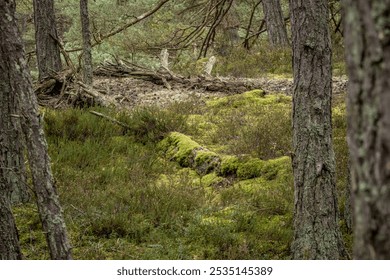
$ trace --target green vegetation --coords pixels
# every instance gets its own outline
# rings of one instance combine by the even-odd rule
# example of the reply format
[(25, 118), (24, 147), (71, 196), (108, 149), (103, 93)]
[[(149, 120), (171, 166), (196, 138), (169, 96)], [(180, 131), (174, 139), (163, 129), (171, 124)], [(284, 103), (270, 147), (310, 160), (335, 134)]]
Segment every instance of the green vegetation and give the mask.
[[(149, 108), (139, 108), (129, 112), (115, 112), (110, 109), (92, 108), (126, 123), (131, 129), (124, 128), (92, 115), (86, 109), (46, 110), (42, 112), (58, 190), (64, 210), (75, 259), (289, 259), (292, 236), (293, 196), (293, 179), (289, 154), (291, 137), (290, 130), (291, 98), (283, 95), (269, 94), (256, 90), (246, 93), (209, 100), (202, 105), (174, 104), (167, 109)], [(27, 259), (49, 259), (36, 208), (33, 204), (14, 208), (20, 234), (21, 245)], [(342, 204), (346, 173), (347, 152), (345, 137), (345, 104), (339, 101), (334, 108), (334, 135), (338, 173), (338, 187)], [(350, 235), (346, 234), (346, 239), (350, 240)]]
[[(208, 58), (199, 57), (199, 51), (207, 33), (207, 27), (212, 25), (213, 14), (209, 15), (203, 35), (190, 40), (190, 34), (195, 31), (196, 27), (201, 25), (206, 15), (205, 4), (195, 1), (172, 0), (161, 8), (157, 13), (111, 37), (104, 39), (104, 36), (130, 22), (134, 19), (155, 7), (158, 1), (148, 0), (122, 1), (118, 8), (118, 1), (96, 0), (89, 3), (93, 44), (98, 43), (92, 50), (93, 61), (94, 65), (107, 61), (124, 60), (156, 70), (159, 66), (158, 54), (162, 48), (170, 48), (170, 65), (173, 71), (187, 76), (201, 74), (203, 70), (203, 65)], [(249, 50), (244, 48), (245, 30), (252, 14), (253, 4), (248, 1), (237, 1), (226, 16), (229, 19), (218, 27), (207, 56), (216, 55), (217, 61), (213, 74), (237, 77), (257, 77), (275, 75), (286, 77), (291, 77), (292, 69), (291, 48), (276, 48), (268, 44), (267, 32), (262, 32), (256, 36), (251, 36)], [(69, 0), (55, 1), (58, 32), (66, 50), (71, 50), (69, 54), (74, 64), (78, 64), (80, 51), (74, 51), (82, 46), (80, 31), (81, 29), (79, 6), (77, 2)], [(21, 29), (25, 43), (27, 52), (35, 50), (33, 21), (31, 19), (32, 9), (32, 0), (17, 0), (17, 17), (25, 20), (20, 20)], [(332, 34), (332, 41), (334, 49), (334, 74), (339, 75), (345, 74), (345, 69), (342, 40), (340, 34)], [(253, 15), (251, 34), (256, 33), (264, 17), (261, 5)], [(239, 23), (241, 27), (233, 37), (221, 26), (231, 21)], [(35, 56), (31, 56), (29, 62), (34, 75), (36, 66)], [(282, 1), (282, 5), (285, 16), (288, 15), (288, 1)]]

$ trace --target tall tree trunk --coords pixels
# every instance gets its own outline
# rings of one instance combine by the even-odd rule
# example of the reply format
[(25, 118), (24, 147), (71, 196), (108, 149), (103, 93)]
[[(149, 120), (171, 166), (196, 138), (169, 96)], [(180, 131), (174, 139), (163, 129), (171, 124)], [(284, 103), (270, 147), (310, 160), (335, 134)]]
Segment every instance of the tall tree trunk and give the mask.
[(30, 198), (30, 194), (27, 185), (26, 178), (25, 159), (24, 154), (25, 150), (23, 145), (20, 120), (17, 116), (16, 99), (17, 98), (12, 92), (12, 78), (6, 74), (13, 70), (6, 63), (6, 55), (10, 55), (10, 53), (6, 54), (13, 47), (3, 40), (4, 49), (1, 60), (0, 88), (2, 95), (0, 103), (0, 113), (2, 121), (5, 122), (1, 129), (1, 133), (7, 134), (7, 139), (4, 143), (10, 153), (8, 154), (9, 158), (5, 159), (7, 162), (7, 173), (6, 177), (11, 188), (11, 204), (19, 204), (28, 202)]
[(328, 9), (326, 0), (317, 0), (309, 1), (291, 0), (290, 4), (292, 17), (293, 53), (293, 71), (294, 75), (293, 96), (293, 164), (295, 195), (294, 228), (294, 240), (292, 245), (293, 259), (338, 259), (346, 257), (343, 243), (338, 224), (338, 208), (335, 183), (335, 160), (332, 141), (331, 110), (331, 98), (332, 94), (331, 77), (331, 52), (330, 37), (328, 27)]
[[(35, 191), (40, 216), (52, 259), (70, 259), (71, 257), (69, 244), (67, 238), (66, 230), (62, 212), (55, 188), (50, 165), (50, 161), (47, 150), (47, 146), (40, 121), (36, 97), (33, 91), (30, 75), (27, 69), (27, 65), (24, 56), (23, 44), (14, 19), (14, 8), (10, 11), (6, 10), (2, 17), (0, 14), (1, 24), (2, 39), (1, 58), (1, 67), (5, 67), (0, 73), (6, 77), (0, 79), (2, 87), (9, 91), (4, 91), (10, 97), (9, 102), (15, 103), (9, 106), (17, 108), (16, 113), (8, 116), (8, 119), (12, 118), (16, 118), (20, 119), (24, 139), (19, 139), (19, 143), (25, 143), (27, 147), (27, 154)], [(13, 7), (13, 1), (0, 1), (2, 10), (6, 7)], [(0, 91), (3, 95), (3, 89)]]
[(354, 211), (354, 259), (390, 259), (390, 115), (390, 23), (389, 19), (390, 11), (390, 0), (343, 0), (345, 28), (345, 35), (346, 55), (349, 75), (348, 98), (348, 137), (351, 161), (351, 175)]
[(279, 0), (262, 0), (263, 7), (263, 11), (265, 16), (269, 41), (272, 46), (286, 46), (289, 44), (287, 34), (286, 28), (280, 2)]
[(88, 0), (80, 0), (80, 12), (82, 29), (83, 45), (83, 77), (84, 83), (91, 85), (92, 85), (93, 79), (92, 55), (91, 38), (89, 24), (88, 4)]
[(0, 1), (0, 100), (0, 259), (21, 259), (22, 255), (20, 249), (17, 230), (11, 208), (11, 195), (14, 191), (15, 186), (22, 185), (20, 173), (21, 167), (21, 154), (16, 143), (17, 139), (14, 138), (20, 134), (17, 130), (19, 121), (18, 114), (16, 96), (12, 90), (17, 86), (18, 73), (15, 67), (16, 54), (20, 47), (15, 42), (15, 34), (17, 34), (17, 28), (14, 16), (15, 12), (15, 3), (12, 1)]
[(34, 8), (35, 39), (36, 41), (36, 53), (39, 72), (39, 80), (42, 80), (44, 77), (49, 76), (56, 72), (60, 71), (62, 67), (59, 47), (57, 41), (57, 34), (55, 17), (54, 4), (53, 0), (33, 0)]

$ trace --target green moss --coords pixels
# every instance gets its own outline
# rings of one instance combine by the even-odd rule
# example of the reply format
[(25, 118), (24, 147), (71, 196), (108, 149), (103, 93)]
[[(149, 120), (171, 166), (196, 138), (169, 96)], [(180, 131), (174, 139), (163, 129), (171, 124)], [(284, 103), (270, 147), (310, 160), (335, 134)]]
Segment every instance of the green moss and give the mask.
[(197, 150), (196, 152), (194, 168), (196, 169), (199, 174), (206, 174), (217, 169), (219, 166), (221, 161), (219, 156), (215, 153), (211, 151), (205, 150)]
[(50, 258), (45, 236), (40, 219), (36, 205), (29, 203), (28, 204), (17, 206), (13, 208), (13, 212), (16, 223), (18, 228), (19, 238), (21, 249), (23, 254), (26, 259), (48, 259)]
[(262, 170), (265, 164), (265, 162), (264, 161), (259, 159), (252, 158), (247, 161), (239, 165), (238, 169), (237, 170), (237, 174), (238, 178), (243, 179), (243, 180), (252, 178), (259, 177), (262, 175)]
[(214, 173), (210, 173), (202, 177), (201, 181), (203, 186), (206, 187), (214, 187), (225, 184), (226, 180), (225, 178), (218, 176), (216, 172), (212, 172)]
[(205, 148), (200, 146), (197, 142), (193, 141), (190, 137), (183, 134), (176, 132), (174, 132), (169, 134), (167, 138), (160, 142), (159, 145), (160, 149), (171, 159), (177, 162), (183, 167), (190, 167), (195, 169), (199, 174), (203, 175), (211, 172), (218, 169), (220, 164), (220, 157), (216, 153), (209, 150)]
[(224, 156), (223, 158), (222, 156), (221, 163), (219, 173), (220, 175), (225, 176), (236, 175), (239, 165), (239, 159), (235, 156)]
[(248, 91), (242, 94), (244, 98), (255, 98), (253, 99), (259, 98), (263, 98), (265, 96), (265, 92), (264, 91), (259, 89), (255, 89), (255, 90)]
[(275, 179), (278, 174), (282, 172), (282, 173), (287, 171), (290, 170), (291, 166), (291, 159), (286, 156), (266, 161), (263, 167), (262, 172), (262, 176), (267, 179), (270, 180)]
[(187, 167), (191, 166), (195, 156), (194, 151), (201, 148), (201, 146), (189, 137), (181, 133), (177, 132), (172, 132), (164, 139), (159, 143), (159, 148), (170, 158), (174, 160), (184, 167)]

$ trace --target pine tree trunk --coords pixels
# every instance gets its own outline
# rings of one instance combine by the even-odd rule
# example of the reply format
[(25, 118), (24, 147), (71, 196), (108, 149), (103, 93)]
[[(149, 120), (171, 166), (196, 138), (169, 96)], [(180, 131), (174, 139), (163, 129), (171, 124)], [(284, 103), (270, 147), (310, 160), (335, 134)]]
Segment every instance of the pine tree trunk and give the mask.
[[(15, 117), (20, 119), (24, 139), (19, 139), (18, 143), (25, 143), (27, 148), (27, 155), (34, 186), (40, 216), (52, 259), (71, 259), (70, 247), (68, 242), (64, 220), (61, 208), (55, 188), (50, 165), (50, 161), (47, 150), (47, 146), (39, 116), (37, 101), (33, 90), (30, 76), (24, 56), (23, 44), (14, 19), (14, 11), (8, 12), (4, 15), (0, 16), (1, 22), (1, 32), (7, 31), (2, 38), (2, 46), (1, 51), (6, 53), (1, 53), (3, 61), (0, 63), (2, 68), (1, 75), (5, 75), (5, 79), (8, 79), (9, 86), (7, 88), (7, 83), (1, 82), (1, 85), (8, 89), (8, 95), (12, 97), (9, 101), (17, 108), (16, 114), (8, 117)], [(1, 1), (2, 8), (10, 5)], [(6, 1), (6, 3), (11, 3), (14, 1)], [(8, 30), (4, 29), (7, 27), (11, 28)]]
[(18, 50), (18, 46), (14, 41), (14, 37), (17, 32), (16, 22), (14, 17), (15, 9), (15, 5), (13, 1), (0, 1), (0, 99), (0, 259), (22, 259), (17, 230), (11, 208), (11, 196), (14, 191), (16, 186), (23, 185), (20, 174), (21, 168), (21, 154), (19, 148), (15, 143), (15, 138), (20, 134), (14, 129), (17, 129), (19, 121), (16, 103), (17, 96), (14, 94), (13, 89), (17, 84), (18, 74), (14, 66), (15, 54)]
[(89, 23), (88, 4), (88, 0), (80, 0), (80, 12), (82, 29), (83, 45), (83, 80), (85, 84), (92, 85), (93, 78), (92, 55), (91, 39), (90, 32)]
[(269, 41), (272, 46), (286, 46), (289, 44), (287, 34), (286, 27), (285, 25), (281, 7), (279, 0), (262, 0), (263, 7), (263, 11), (265, 16)]
[[(12, 56), (14, 49), (11, 41), (2, 40), (3, 49), (0, 60), (0, 89), (1, 93), (0, 108), (0, 116), (2, 123), (0, 131), (5, 136), (7, 136), (7, 141), (4, 140), (3, 145), (10, 151), (7, 158), (4, 158), (7, 167), (4, 172), (11, 189), (11, 194), (10, 198), (11, 204), (16, 204), (25, 203), (29, 201), (30, 196), (26, 181), (26, 171), (24, 163), (25, 160), (24, 153), (23, 139), (21, 131), (20, 122), (16, 106), (16, 100), (17, 96), (11, 92), (15, 82), (8, 74), (13, 70), (9, 64), (8, 56)], [(6, 38), (4, 36), (11, 34), (9, 31), (7, 34), (4, 33), (1, 38)], [(12, 73), (12, 77), (15, 77), (16, 73)]]
[(390, 26), (389, 22), (390, 8), (390, 0), (343, 0), (345, 27), (345, 39), (347, 63), (349, 75), (348, 98), (348, 137), (351, 161), (351, 177), (354, 211), (354, 259), (390, 259), (390, 120)]
[(51, 76), (52, 74), (61, 70), (62, 68), (60, 53), (59, 47), (56, 40), (58, 38), (57, 33), (55, 17), (54, 4), (53, 0), (33, 0), (34, 8), (34, 19), (35, 29), (36, 51), (37, 60), (39, 72), (39, 80), (41, 80), (47, 76)]
[(294, 75), (293, 96), (293, 164), (295, 195), (294, 228), (294, 240), (292, 245), (293, 259), (338, 259), (346, 257), (342, 238), (338, 224), (338, 208), (335, 183), (335, 160), (332, 141), (331, 108), (332, 87), (331, 82), (331, 52), (330, 37), (328, 27), (328, 9), (326, 0), (301, 1), (297, 0), (291, 0), (293, 47), (293, 71)]

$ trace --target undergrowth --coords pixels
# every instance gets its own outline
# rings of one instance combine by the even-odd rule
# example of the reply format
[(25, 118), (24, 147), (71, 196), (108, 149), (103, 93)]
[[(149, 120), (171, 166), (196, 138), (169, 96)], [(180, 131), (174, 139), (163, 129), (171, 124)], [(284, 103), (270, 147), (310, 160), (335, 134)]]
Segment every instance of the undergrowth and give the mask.
[[(70, 109), (58, 111), (46, 110), (44, 114), (44, 123), (56, 184), (63, 208), (75, 259), (289, 259), (292, 236), (293, 200), (293, 186), (291, 164), (289, 157), (291, 133), (290, 126), (291, 98), (281, 95), (266, 95), (258, 90), (238, 95), (213, 99), (205, 103), (191, 101), (173, 104), (169, 109), (149, 108), (139, 108), (131, 112), (116, 112), (109, 109), (93, 108), (126, 124), (126, 128), (97, 117), (82, 109)], [(217, 172), (206, 174), (182, 167), (161, 153), (158, 143), (172, 131), (184, 133), (222, 158), (221, 169)], [(35, 204), (28, 204), (14, 208), (23, 252), (27, 259), (49, 259)], [(345, 106), (339, 103), (334, 110), (334, 132), (340, 194), (345, 183), (342, 179), (346, 177)]]

